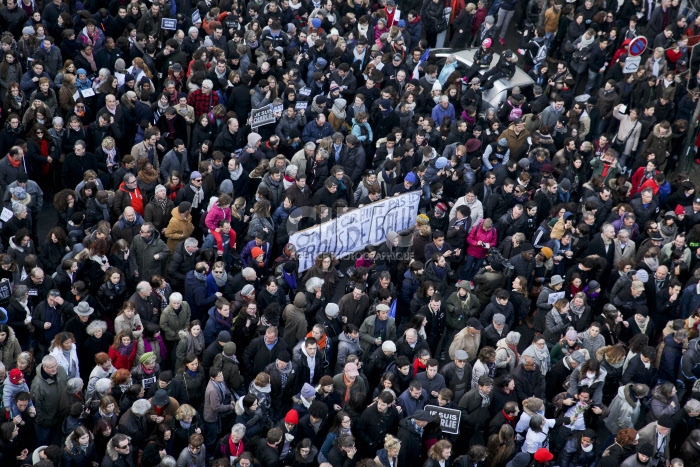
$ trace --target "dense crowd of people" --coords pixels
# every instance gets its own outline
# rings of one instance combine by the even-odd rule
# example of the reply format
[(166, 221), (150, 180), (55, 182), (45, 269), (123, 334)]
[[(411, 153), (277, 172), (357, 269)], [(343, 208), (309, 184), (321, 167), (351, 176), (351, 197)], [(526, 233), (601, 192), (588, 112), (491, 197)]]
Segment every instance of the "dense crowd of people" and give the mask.
[[(700, 466), (700, 194), (679, 162), (695, 151), (693, 115), (700, 96), (700, 57), (692, 49), (700, 40), (700, 15), (677, 0), (494, 1), (394, 0), (219, 0), (125, 1), (5, 0), (0, 9), (0, 193), (4, 205), (0, 233), (0, 380), (5, 418), (0, 425), (0, 461), (3, 466), (80, 467), (527, 467)], [(341, 259), (330, 250), (305, 259), (290, 237), (369, 203), (414, 192), (421, 194), (414, 225)], [(455, 49), (474, 48), (472, 60), (435, 48), (442, 42)], [(634, 41), (643, 35), (649, 46), (640, 59)], [(505, 102), (493, 100), (505, 88)]]

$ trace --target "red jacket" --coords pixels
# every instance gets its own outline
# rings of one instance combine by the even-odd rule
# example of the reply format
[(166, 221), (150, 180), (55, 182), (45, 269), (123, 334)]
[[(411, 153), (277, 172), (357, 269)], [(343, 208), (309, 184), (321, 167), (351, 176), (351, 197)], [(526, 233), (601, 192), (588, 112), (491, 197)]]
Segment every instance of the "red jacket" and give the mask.
[(108, 354), (112, 362), (112, 365), (117, 369), (126, 369), (130, 371), (132, 369), (136, 356), (138, 344), (139, 343), (135, 342), (134, 343), (131, 354), (127, 356), (121, 355), (119, 351), (110, 345)]
[(488, 243), (490, 247), (496, 246), (497, 240), (497, 235), (496, 228), (492, 227), (489, 231), (483, 230), (483, 224), (484, 220), (481, 220), (478, 225), (471, 230), (467, 237), (467, 254), (481, 260), (486, 257), (489, 250), (477, 244), (480, 240), (483, 243)]
[[(646, 170), (646, 166), (642, 166), (637, 169), (631, 178), (632, 187), (629, 195), (630, 197), (637, 193), (641, 191), (643, 186), (648, 179), (643, 178)], [(653, 180), (653, 176), (659, 172), (655, 170), (655, 174), (648, 178)]]

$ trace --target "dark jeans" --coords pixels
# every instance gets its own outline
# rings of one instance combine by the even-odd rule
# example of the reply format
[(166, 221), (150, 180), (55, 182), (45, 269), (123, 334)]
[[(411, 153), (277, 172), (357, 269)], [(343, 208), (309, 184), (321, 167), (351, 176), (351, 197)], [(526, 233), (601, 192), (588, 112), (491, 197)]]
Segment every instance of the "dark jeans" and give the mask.
[(37, 423), (36, 426), (36, 438), (37, 446), (47, 446), (53, 444), (57, 445), (60, 443), (61, 433), (60, 429), (54, 426), (46, 427), (42, 426)]
[(212, 458), (216, 457), (216, 448), (218, 436), (219, 426), (219, 422), (204, 422), (204, 439), (207, 455), (207, 457)]
[(464, 268), (460, 277), (467, 280), (472, 281), (477, 272), (484, 262), (485, 258), (478, 259), (473, 256), (468, 255)]

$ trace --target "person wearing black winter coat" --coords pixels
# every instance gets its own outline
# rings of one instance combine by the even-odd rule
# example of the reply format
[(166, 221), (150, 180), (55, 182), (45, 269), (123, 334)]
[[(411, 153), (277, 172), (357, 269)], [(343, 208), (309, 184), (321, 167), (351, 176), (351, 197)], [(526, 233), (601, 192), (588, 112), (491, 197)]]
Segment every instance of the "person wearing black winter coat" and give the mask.
[[(278, 336), (276, 328), (268, 328), (267, 332), (262, 336), (253, 339), (245, 349), (242, 363), (247, 376), (251, 379), (255, 377), (259, 372), (264, 371), (265, 367), (271, 363), (275, 362), (277, 358), (282, 352), (287, 350), (287, 345), (285, 341)], [(272, 349), (268, 349), (267, 345), (272, 345)]]
[(423, 430), (429, 422), (415, 420), (413, 416), (402, 419), (399, 423), (399, 427), (397, 437), (401, 442), (401, 449), (399, 453), (399, 460), (398, 465), (412, 465), (412, 460), (420, 459), (421, 455), (422, 438)]
[(173, 290), (182, 290), (187, 272), (193, 270), (197, 261), (197, 256), (196, 251), (189, 253), (185, 246), (185, 240), (176, 246), (171, 259), (168, 271)]
[(358, 436), (358, 448), (362, 457), (370, 457), (375, 454), (383, 446), (385, 435), (395, 432), (400, 419), (400, 415), (395, 406), (391, 405), (394, 400), (393, 395), (386, 393), (382, 393), (376, 401), (366, 409), (362, 414), (355, 430)]
[(280, 435), (279, 439), (272, 439), (270, 435), (275, 435), (268, 431), (268, 438), (262, 438), (257, 440), (256, 447), (256, 456), (261, 463), (262, 466), (278, 466), (280, 458), (279, 445), (282, 441), (282, 437)]
[(396, 357), (403, 356), (409, 359), (412, 363), (418, 351), (424, 349), (430, 351), (427, 341), (420, 336), (417, 336), (417, 340), (413, 348), (406, 340), (406, 336), (405, 334), (395, 342), (397, 348)]
[(512, 202), (513, 196), (514, 183), (506, 179), (506, 183), (502, 186), (497, 187), (489, 198), (486, 209), (485, 217), (492, 219), (500, 219), (505, 214), (506, 214)]
[(519, 364), (514, 369), (512, 373), (512, 377), (515, 382), (515, 391), (517, 398), (521, 401), (533, 396), (542, 399), (545, 397), (545, 391), (546, 387), (545, 378), (542, 374), (540, 368), (535, 362), (533, 357), (527, 356), (522, 356)]
[[(654, 347), (648, 346), (643, 349), (641, 353), (634, 356), (629, 362), (627, 368), (622, 375), (621, 384), (636, 383), (645, 384), (650, 387), (655, 387), (657, 380), (657, 372), (652, 363), (655, 358), (656, 353)], [(646, 361), (646, 365), (642, 359), (643, 357)], [(646, 367), (647, 363), (650, 367)]]
[(597, 463), (598, 457), (595, 449), (585, 450), (593, 446), (593, 442), (596, 436), (594, 430), (584, 430), (581, 434), (573, 437), (567, 441), (560, 455), (559, 463), (560, 467), (594, 467)]
[(661, 356), (658, 372), (658, 376), (660, 380), (675, 382), (680, 364), (681, 358), (684, 352), (684, 339), (676, 339), (676, 333), (668, 334), (664, 339), (664, 344)]

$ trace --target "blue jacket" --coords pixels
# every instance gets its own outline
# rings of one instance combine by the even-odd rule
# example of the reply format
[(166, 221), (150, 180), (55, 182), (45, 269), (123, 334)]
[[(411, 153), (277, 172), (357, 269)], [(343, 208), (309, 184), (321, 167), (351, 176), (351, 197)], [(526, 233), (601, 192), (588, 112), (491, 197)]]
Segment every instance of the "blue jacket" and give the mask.
[[(241, 252), (240, 258), (242, 264), (244, 268), (249, 266), (253, 259), (251, 253), (252, 249), (256, 246), (255, 239), (253, 239), (246, 244)], [(270, 246), (269, 242), (265, 242), (259, 247), (264, 250), (265, 254), (265, 262), (269, 265), (270, 257)]]
[(435, 122), (436, 126), (441, 126), (442, 122), (445, 117), (450, 117), (452, 122), (456, 121), (455, 120), (455, 110), (453, 105), (449, 102), (447, 109), (443, 108), (440, 104), (437, 105), (433, 108), (431, 116)]
[(202, 321), (210, 307), (215, 303), (217, 296), (215, 295), (207, 296), (206, 282), (200, 280), (194, 276), (194, 271), (189, 271), (185, 277), (185, 294), (184, 299), (190, 306), (192, 320), (197, 319)]
[(664, 339), (664, 348), (661, 354), (661, 358), (658, 370), (658, 378), (675, 383), (683, 354), (683, 343), (677, 343), (673, 338), (673, 334), (669, 334)]
[[(226, 331), (231, 332), (231, 327), (233, 319), (230, 314), (228, 320), (219, 314), (215, 306), (214, 306), (209, 309), (208, 314), (209, 317), (205, 326), (204, 330), (205, 344), (208, 346), (216, 340), (220, 331)], [(227, 325), (223, 322), (229, 321), (231, 322)]]
[(326, 121), (322, 127), (319, 127), (315, 120), (312, 120), (305, 125), (302, 135), (302, 139), (304, 143), (312, 142), (316, 143), (316, 141), (323, 138), (327, 136), (331, 137), (334, 133), (333, 129), (330, 124)]
[(412, 301), (413, 296), (418, 289), (420, 285), (420, 281), (412, 274), (410, 270), (406, 270), (404, 274), (404, 278), (402, 282), (400, 292), (399, 299), (407, 305)]
[(427, 402), (429, 397), (427, 391), (424, 389), (422, 389), (421, 396), (417, 400), (411, 397), (409, 393), (409, 389), (407, 389), (397, 398), (397, 405), (401, 407), (402, 411), (402, 416), (409, 417), (413, 415), (417, 410), (423, 410)]
[(681, 319), (687, 319), (693, 311), (697, 310), (700, 306), (700, 295), (697, 290), (698, 290), (698, 284), (692, 284), (684, 289), (681, 296), (680, 307)]

